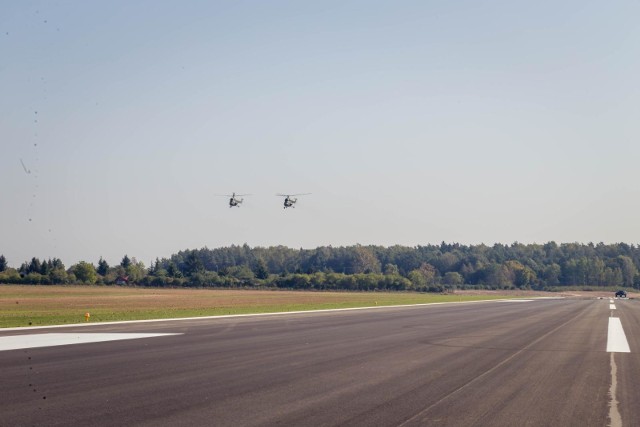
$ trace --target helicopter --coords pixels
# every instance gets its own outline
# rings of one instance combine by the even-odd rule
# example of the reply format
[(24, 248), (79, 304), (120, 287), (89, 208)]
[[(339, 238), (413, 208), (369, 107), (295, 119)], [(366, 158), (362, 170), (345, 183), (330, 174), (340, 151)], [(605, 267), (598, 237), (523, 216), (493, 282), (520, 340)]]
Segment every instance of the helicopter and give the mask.
[(300, 193), (298, 194), (289, 194), (291, 195), (285, 194), (276, 194), (276, 196), (285, 197), (284, 204), (284, 209), (291, 207), (295, 208), (295, 203), (297, 202), (297, 198), (293, 198), (292, 196), (297, 196), (308, 195), (312, 193)]
[(240, 194), (236, 195), (235, 191), (232, 195), (225, 195), (219, 194), (216, 196), (221, 196), (230, 197), (229, 202), (229, 206), (230, 208), (235, 207), (240, 207), (244, 200), (237, 197), (247, 196), (251, 194)]

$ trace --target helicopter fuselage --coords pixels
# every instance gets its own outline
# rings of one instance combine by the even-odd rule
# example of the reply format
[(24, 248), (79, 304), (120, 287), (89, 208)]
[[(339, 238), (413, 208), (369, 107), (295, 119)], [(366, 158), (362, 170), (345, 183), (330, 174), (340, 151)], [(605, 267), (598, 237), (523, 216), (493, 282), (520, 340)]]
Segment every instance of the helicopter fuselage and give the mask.
[(294, 204), (297, 202), (297, 199), (289, 197), (286, 197), (284, 201), (284, 208), (292, 207), (295, 208)]

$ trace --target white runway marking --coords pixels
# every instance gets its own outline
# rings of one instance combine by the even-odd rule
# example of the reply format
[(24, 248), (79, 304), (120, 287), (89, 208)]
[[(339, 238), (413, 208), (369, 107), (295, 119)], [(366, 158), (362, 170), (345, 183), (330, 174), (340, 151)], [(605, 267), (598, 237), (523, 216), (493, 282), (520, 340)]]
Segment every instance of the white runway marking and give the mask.
[(610, 317), (609, 320), (608, 331), (607, 348), (606, 352), (614, 352), (629, 353), (630, 349), (621, 323), (620, 318), (614, 317)]
[(609, 404), (609, 418), (610, 422), (609, 427), (622, 427), (622, 420), (621, 415), (618, 408), (619, 403), (617, 399), (617, 366), (615, 362), (614, 355), (615, 354), (611, 353), (610, 361), (611, 369), (611, 384), (609, 392), (610, 398), (611, 400)]
[(90, 343), (145, 338), (175, 335), (182, 335), (171, 333), (51, 333), (47, 334), (38, 334), (24, 335), (0, 337), (0, 351), (31, 348), (46, 347)]
[(525, 299), (513, 299), (511, 300), (505, 300), (505, 302), (531, 302), (535, 300)]
[(615, 310), (616, 308), (617, 307), (613, 304), (610, 304), (610, 308), (611, 310)]

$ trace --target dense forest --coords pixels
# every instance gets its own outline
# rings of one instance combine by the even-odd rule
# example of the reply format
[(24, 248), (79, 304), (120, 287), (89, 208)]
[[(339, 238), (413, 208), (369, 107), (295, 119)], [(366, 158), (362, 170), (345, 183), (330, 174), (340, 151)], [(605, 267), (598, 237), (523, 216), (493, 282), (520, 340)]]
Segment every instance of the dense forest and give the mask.
[(246, 287), (332, 290), (408, 290), (436, 292), (463, 287), (475, 287), (487, 289), (552, 289), (569, 286), (640, 288), (640, 247), (623, 243), (611, 244), (548, 243), (544, 244), (476, 245), (445, 244), (440, 245), (383, 247), (379, 246), (320, 247), (313, 249), (296, 249), (280, 246), (264, 248), (245, 245), (210, 249), (206, 248), (181, 251), (167, 259), (155, 259), (148, 268), (134, 257), (124, 256), (119, 265), (111, 266), (102, 258), (95, 264), (82, 261), (68, 268), (58, 259), (41, 260), (33, 258), (16, 268), (9, 267), (6, 258), (0, 255), (0, 283), (31, 284), (70, 284), (74, 283), (131, 285), (161, 287)]

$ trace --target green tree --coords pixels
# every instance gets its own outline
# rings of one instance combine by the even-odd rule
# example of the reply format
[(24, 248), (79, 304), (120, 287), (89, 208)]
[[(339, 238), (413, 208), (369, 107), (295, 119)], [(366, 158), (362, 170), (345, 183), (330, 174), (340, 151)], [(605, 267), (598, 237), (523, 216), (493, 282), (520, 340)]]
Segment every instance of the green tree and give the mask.
[(107, 273), (104, 277), (104, 282), (108, 284), (115, 284), (118, 280), (127, 276), (126, 270), (119, 264), (113, 267), (110, 267)]
[(413, 287), (419, 290), (427, 285), (427, 282), (424, 276), (420, 271), (419, 269), (416, 269), (409, 272), (408, 277)]
[(256, 266), (254, 270), (255, 276), (256, 278), (261, 279), (263, 280), (268, 278), (269, 277), (269, 273), (267, 265), (263, 258), (259, 258), (256, 262)]
[(438, 276), (438, 272), (434, 266), (428, 263), (422, 263), (418, 271), (422, 274), (425, 279), (427, 285), (431, 285), (436, 283), (436, 280)]
[(5, 257), (3, 256), (5, 255), (0, 255), (0, 272), (4, 272), (7, 268), (7, 262)]
[(129, 266), (125, 268), (126, 275), (128, 276), (130, 283), (137, 283), (141, 281), (146, 275), (146, 269), (143, 262), (139, 262), (133, 257)]
[(125, 255), (122, 260), (120, 264), (125, 269), (131, 265), (131, 261), (129, 257), (125, 253)]
[(515, 285), (520, 288), (529, 288), (534, 285), (535, 285), (536, 281), (536, 275), (534, 271), (528, 267), (524, 266), (526, 267), (517, 271), (516, 270)]
[(197, 252), (195, 250), (190, 252), (185, 259), (183, 271), (186, 276), (190, 276), (190, 275), (204, 271), (204, 267), (202, 262), (198, 256)]
[(104, 276), (108, 273), (109, 267), (108, 262), (101, 257), (100, 256), (100, 260), (99, 260), (97, 269), (96, 270), (99, 275)]
[(555, 263), (551, 263), (551, 264), (544, 267), (543, 275), (543, 279), (546, 285), (551, 286), (556, 286), (560, 284), (560, 279), (562, 271), (560, 265)]
[(68, 283), (68, 275), (64, 268), (55, 268), (49, 272), (49, 279), (52, 283), (57, 284), (63, 284)]
[(11, 268), (7, 268), (2, 272), (0, 272), (0, 283), (19, 283), (21, 279), (20, 275), (15, 269)]
[(627, 287), (632, 287), (634, 283), (634, 278), (638, 271), (634, 264), (632, 259), (627, 256), (619, 255), (617, 258), (620, 268), (622, 275), (623, 281), (623, 285)]
[(36, 272), (32, 272), (32, 273), (27, 274), (25, 278), (24, 277), (24, 282), (30, 284), (39, 284), (46, 283), (47, 278), (43, 277), (40, 273)]
[(435, 266), (442, 272), (453, 271), (455, 266), (459, 261), (458, 257), (454, 253), (450, 252), (446, 252), (437, 258)]
[(321, 272), (316, 272), (311, 275), (311, 281), (312, 287), (316, 288), (317, 289), (325, 289), (326, 277), (325, 273)]
[(380, 273), (380, 262), (371, 249), (358, 245), (353, 249), (351, 263), (351, 267), (348, 272), (353, 274), (362, 273)]
[(230, 275), (246, 283), (252, 281), (255, 277), (254, 273), (249, 267), (245, 265), (240, 265), (242, 266), (237, 266), (229, 268), (229, 275)]
[(41, 263), (39, 259), (35, 257), (34, 256), (28, 266), (27, 271), (29, 273), (40, 273), (42, 267)]
[(604, 278), (605, 282), (610, 286), (616, 286), (614, 287), (622, 286), (624, 282), (623, 276), (620, 267), (609, 268), (609, 267), (605, 269)]
[(387, 275), (399, 275), (399, 270), (397, 265), (389, 263), (387, 263), (384, 268), (384, 274)]
[(462, 275), (460, 273), (456, 272), (448, 272), (444, 274), (443, 280), (446, 285), (452, 286), (456, 286), (461, 285), (464, 283), (464, 279)]
[(82, 261), (71, 268), (72, 272), (75, 276), (78, 281), (85, 283), (94, 284), (97, 279), (97, 274), (95, 268), (92, 264)]
[(49, 273), (53, 268), (51, 259), (42, 262), (39, 273), (44, 276), (47, 276)]
[(162, 266), (162, 264), (158, 258), (157, 257), (154, 264), (153, 262), (151, 266), (149, 269), (149, 274), (155, 276), (159, 277), (163, 277), (167, 276), (167, 270), (165, 270)]
[(510, 260), (503, 263), (503, 269), (505, 277), (510, 284), (514, 284), (520, 288), (528, 288), (535, 284), (536, 278), (535, 272), (518, 261)]
[(180, 271), (176, 265), (174, 261), (170, 261), (168, 265), (167, 266), (167, 274), (169, 277), (176, 278), (181, 277), (182, 275)]
[(484, 278), (483, 282), (489, 286), (498, 287), (504, 287), (513, 286), (513, 282), (508, 276), (508, 268), (500, 264), (495, 263), (491, 263), (486, 266), (483, 270)]

